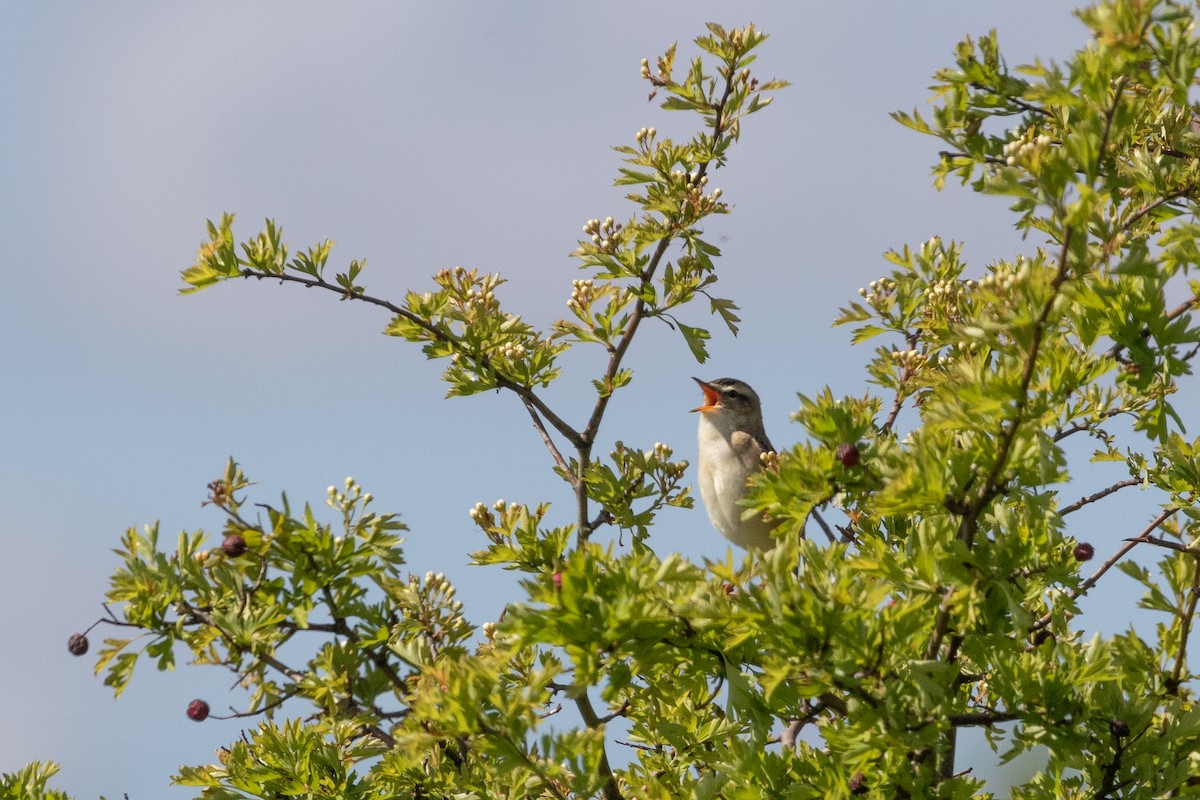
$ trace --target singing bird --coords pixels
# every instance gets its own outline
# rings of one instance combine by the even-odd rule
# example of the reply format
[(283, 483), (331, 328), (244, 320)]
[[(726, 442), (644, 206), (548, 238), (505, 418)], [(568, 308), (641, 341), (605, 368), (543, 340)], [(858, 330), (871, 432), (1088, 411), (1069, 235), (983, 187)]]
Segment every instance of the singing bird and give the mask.
[(773, 526), (757, 514), (747, 514), (747, 509), (739, 503), (746, 492), (748, 479), (763, 468), (761, 454), (774, 451), (764, 429), (760, 399), (753, 389), (743, 381), (730, 378), (719, 378), (708, 382), (693, 378), (704, 392), (704, 405), (692, 410), (699, 413), (698, 456), (699, 491), (710, 520), (715, 528), (732, 543), (746, 549), (769, 550), (776, 544), (770, 533)]

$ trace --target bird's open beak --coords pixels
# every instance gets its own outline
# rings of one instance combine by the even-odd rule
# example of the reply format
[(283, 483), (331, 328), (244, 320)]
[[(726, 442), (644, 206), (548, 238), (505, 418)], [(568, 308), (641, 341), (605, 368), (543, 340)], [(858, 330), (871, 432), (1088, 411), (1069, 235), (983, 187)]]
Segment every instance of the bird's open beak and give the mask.
[(699, 385), (703, 391), (705, 396), (705, 401), (703, 405), (691, 410), (693, 412), (713, 411), (717, 408), (720, 397), (720, 393), (709, 384), (697, 378), (692, 377)]

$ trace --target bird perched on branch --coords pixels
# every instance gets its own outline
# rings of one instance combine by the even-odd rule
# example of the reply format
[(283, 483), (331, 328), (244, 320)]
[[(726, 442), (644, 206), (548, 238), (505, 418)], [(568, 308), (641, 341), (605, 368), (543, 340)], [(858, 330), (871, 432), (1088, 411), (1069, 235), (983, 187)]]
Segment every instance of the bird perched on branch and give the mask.
[(708, 382), (693, 378), (704, 392), (704, 404), (692, 410), (699, 413), (698, 458), (699, 491), (712, 525), (732, 543), (746, 549), (770, 550), (776, 543), (770, 533), (773, 526), (759, 514), (749, 512), (740, 502), (746, 491), (748, 479), (763, 468), (762, 454), (774, 451), (764, 429), (760, 399), (753, 389), (742, 381), (730, 378), (719, 378)]

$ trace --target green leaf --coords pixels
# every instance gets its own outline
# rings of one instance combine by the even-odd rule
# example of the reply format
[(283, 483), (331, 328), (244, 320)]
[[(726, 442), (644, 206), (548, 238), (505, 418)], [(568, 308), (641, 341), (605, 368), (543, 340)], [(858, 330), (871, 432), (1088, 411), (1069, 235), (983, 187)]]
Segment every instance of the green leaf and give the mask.
[(710, 333), (706, 330), (689, 326), (679, 323), (678, 327), (685, 340), (698, 363), (704, 363), (708, 357), (708, 353), (705, 344), (710, 338)]

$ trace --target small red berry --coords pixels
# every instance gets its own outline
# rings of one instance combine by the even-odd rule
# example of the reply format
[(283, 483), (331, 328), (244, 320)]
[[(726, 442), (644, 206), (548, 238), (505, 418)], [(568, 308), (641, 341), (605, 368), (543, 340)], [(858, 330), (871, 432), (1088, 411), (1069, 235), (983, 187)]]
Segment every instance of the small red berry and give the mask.
[(868, 792), (869, 788), (866, 784), (864, 774), (860, 771), (854, 774), (848, 782), (848, 789), (852, 795), (860, 795)]
[(210, 710), (209, 704), (205, 701), (201, 699), (194, 699), (188, 704), (186, 713), (189, 719), (198, 722), (202, 722), (209, 716)]
[(68, 649), (71, 654), (77, 656), (83, 656), (88, 650), (89, 644), (87, 637), (81, 633), (75, 633), (70, 636), (68, 640)]
[(858, 447), (854, 443), (848, 442), (842, 442), (837, 446), (836, 453), (836, 457), (844, 467), (850, 468), (856, 466), (860, 463), (860, 453)]
[(1073, 550), (1073, 555), (1076, 560), (1080, 562), (1088, 561), (1094, 557), (1095, 551), (1092, 544), (1085, 542), (1081, 542), (1076, 544)]
[(225, 555), (231, 558), (235, 558), (244, 554), (247, 549), (247, 544), (243, 536), (239, 534), (230, 534), (223, 539), (222, 546), (222, 550)]
[(562, 589), (563, 577), (561, 571), (557, 571), (552, 574), (552, 581), (555, 588), (557, 592), (561, 593)]

